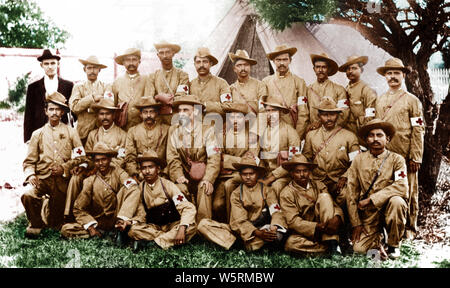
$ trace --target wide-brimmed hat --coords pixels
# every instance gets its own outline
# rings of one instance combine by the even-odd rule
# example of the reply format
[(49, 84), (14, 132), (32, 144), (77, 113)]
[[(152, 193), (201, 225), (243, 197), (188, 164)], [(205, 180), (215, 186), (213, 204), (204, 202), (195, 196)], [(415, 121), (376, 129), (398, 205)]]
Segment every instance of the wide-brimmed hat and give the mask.
[(340, 108), (338, 108), (336, 103), (331, 97), (327, 96), (326, 96), (322, 98), (318, 106), (314, 106), (312, 107), (320, 111), (331, 112), (341, 112), (344, 110)]
[(156, 163), (162, 168), (164, 168), (166, 165), (166, 161), (158, 156), (156, 152), (154, 150), (150, 149), (151, 150), (144, 151), (143, 154), (139, 154), (136, 159), (137, 162), (140, 163), (146, 161), (151, 161)]
[(261, 101), (261, 103), (264, 107), (266, 106), (270, 106), (278, 108), (284, 113), (288, 113), (290, 109), (290, 108), (285, 106), (276, 99), (272, 98), (267, 98), (265, 101)]
[(148, 96), (144, 96), (146, 97), (141, 97), (137, 103), (136, 102), (135, 106), (137, 109), (141, 109), (147, 107), (151, 107), (160, 108), (161, 105), (162, 107), (162, 103), (158, 102), (153, 98), (155, 97)]
[(199, 100), (197, 96), (193, 95), (185, 95), (181, 96), (178, 96), (174, 98), (173, 107), (177, 107), (182, 104), (195, 105), (202, 105), (202, 107), (205, 107), (205, 105)]
[(46, 96), (46, 102), (51, 102), (58, 105), (62, 106), (65, 108), (69, 109), (69, 107), (66, 103), (67, 100), (66, 99), (62, 94), (56, 91), (57, 92), (55, 92), (51, 94)]
[(108, 67), (105, 65), (100, 63), (97, 57), (93, 55), (92, 55), (85, 59), (79, 59), (79, 63), (80, 62), (85, 66), (89, 64), (100, 67), (102, 69)]
[(352, 55), (354, 56), (350, 56), (347, 58), (347, 62), (342, 65), (338, 68), (338, 71), (342, 72), (346, 72), (347, 67), (353, 64), (360, 63), (364, 64), (363, 65), (367, 64), (368, 60), (368, 56), (360, 56)]
[(279, 55), (286, 53), (288, 53), (291, 57), (297, 52), (297, 48), (295, 47), (288, 47), (287, 45), (283, 44), (284, 45), (276, 46), (274, 50), (274, 51), (267, 54), (266, 55), (267, 58), (271, 60), (272, 60)]
[(224, 103), (224, 104), (222, 108), (225, 113), (237, 112), (241, 113), (245, 114), (244, 115), (248, 113), (248, 105), (245, 103), (234, 102), (230, 103)]
[(112, 157), (115, 157), (118, 153), (118, 152), (113, 150), (106, 144), (102, 142), (97, 142), (94, 146), (92, 150), (88, 151), (86, 151), (86, 154), (91, 156), (100, 154), (105, 155)]
[(114, 101), (111, 99), (106, 98), (102, 98), (99, 102), (95, 103), (92, 104), (90, 108), (96, 111), (100, 109), (115, 110), (120, 110), (120, 108), (119, 108), (114, 105)]
[(236, 54), (234, 54), (230, 52), (228, 53), (230, 60), (234, 63), (238, 60), (243, 60), (247, 61), (250, 65), (256, 65), (257, 63), (258, 62), (254, 59), (250, 58), (246, 50), (238, 50), (237, 49)]
[(194, 60), (196, 56), (197, 57), (207, 57), (212, 63), (211, 67), (212, 66), (216, 65), (218, 62), (218, 61), (210, 52), (209, 48), (205, 47), (202, 47), (198, 48), (196, 53), (194, 56)]
[(118, 56), (114, 59), (117, 64), (122, 65), (123, 65), (123, 59), (126, 57), (124, 56), (129, 56), (134, 55), (139, 57), (140, 59), (141, 57), (141, 50), (136, 48), (128, 48), (122, 54)]
[(307, 159), (303, 154), (295, 154), (292, 158), (292, 159), (287, 162), (285, 162), (281, 164), (284, 169), (289, 170), (293, 169), (295, 166), (299, 165), (303, 165), (307, 166), (311, 169), (313, 169), (319, 165), (309, 162)]
[(162, 41), (159, 43), (155, 43), (154, 46), (157, 51), (162, 48), (171, 48), (174, 53), (178, 53), (181, 49), (181, 46), (180, 46), (176, 44), (169, 43), (166, 41)]
[(44, 49), (43, 54), (36, 59), (40, 62), (42, 62), (44, 60), (51, 59), (55, 59), (59, 61), (61, 58), (60, 56), (53, 54), (52, 53), (49, 49)]
[(338, 69), (338, 64), (325, 53), (320, 53), (322, 54), (310, 54), (310, 57), (313, 64), (313, 66), (316, 61), (324, 61), (328, 63), (328, 76), (331, 76), (337, 73)]
[(265, 173), (266, 169), (264, 166), (261, 166), (262, 162), (260, 160), (258, 164), (257, 161), (255, 157), (245, 156), (247, 157), (242, 157), (240, 162), (238, 162), (232, 163), (232, 165), (236, 170), (240, 170), (246, 168), (252, 168)]
[(405, 67), (401, 59), (397, 58), (391, 58), (386, 61), (384, 66), (380, 67), (378, 67), (376, 71), (381, 75), (383, 75), (384, 76), (387, 70), (400, 70), (404, 72), (404, 73), (408, 73), (411, 71), (406, 67)]
[(370, 121), (360, 128), (358, 132), (359, 136), (363, 139), (365, 139), (367, 135), (371, 130), (376, 129), (382, 129), (386, 134), (388, 136), (392, 139), (392, 136), (394, 136), (396, 131), (395, 127), (390, 123), (377, 118)]

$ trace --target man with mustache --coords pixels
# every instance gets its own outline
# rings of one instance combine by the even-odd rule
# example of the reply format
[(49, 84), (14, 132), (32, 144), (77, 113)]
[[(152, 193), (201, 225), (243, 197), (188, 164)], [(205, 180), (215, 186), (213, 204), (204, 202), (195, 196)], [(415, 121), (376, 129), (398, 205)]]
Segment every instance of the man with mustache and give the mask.
[(280, 46), (277, 46), (273, 52), (267, 54), (267, 58), (274, 62), (276, 69), (276, 73), (267, 77), (262, 80), (267, 86), (268, 102), (273, 100), (280, 103), (284, 106), (289, 109), (289, 113), (285, 113), (280, 116), (283, 121), (295, 128), (301, 140), (304, 139), (309, 119), (307, 88), (305, 80), (291, 73), (289, 67), (292, 58), (298, 49), (294, 47), (287, 47), (285, 44)]
[[(25, 209), (29, 223), (24, 236), (32, 238), (38, 236), (43, 228), (48, 227), (59, 230), (63, 224), (64, 216), (64, 208), (66, 197), (66, 192), (70, 174), (70, 170), (84, 161), (85, 152), (76, 130), (61, 122), (61, 119), (69, 107), (66, 103), (66, 98), (58, 92), (46, 96), (45, 115), (49, 118), (48, 123), (41, 128), (33, 132), (28, 148), (27, 155), (23, 163), (25, 178), (24, 186), (30, 187), (20, 198)], [(42, 209), (44, 205), (49, 209)], [(43, 211), (48, 211), (48, 213), (41, 213)]]
[(319, 106), (315, 107), (318, 111), (318, 117), (321, 122), (322, 126), (318, 129), (308, 132), (302, 154), (309, 160), (318, 166), (311, 172), (314, 180), (323, 182), (327, 187), (328, 191), (339, 206), (343, 207), (345, 203), (345, 194), (343, 189), (346, 185), (347, 177), (346, 172), (355, 156), (360, 152), (359, 147), (358, 139), (355, 134), (336, 124), (339, 116), (343, 109), (338, 107), (331, 97), (323, 97)]
[(289, 171), (292, 181), (281, 191), (280, 202), (284, 216), (291, 234), (287, 240), (285, 246), (285, 251), (303, 254), (308, 253), (321, 253), (328, 252), (332, 254), (340, 253), (338, 242), (339, 240), (338, 231), (344, 221), (344, 217), (342, 209), (335, 204), (326, 187), (321, 181), (315, 181), (310, 179), (310, 173), (317, 165), (309, 162), (302, 154), (294, 155), (291, 160), (282, 164), (283, 168)]
[(125, 67), (126, 71), (125, 75), (119, 77), (113, 82), (112, 91), (114, 94), (114, 104), (118, 105), (122, 108), (126, 107), (127, 118), (126, 124), (122, 128), (126, 131), (140, 122), (139, 111), (135, 106), (136, 104), (144, 94), (146, 78), (147, 77), (139, 75), (138, 68), (141, 62), (141, 50), (134, 48), (129, 48), (120, 55), (115, 58), (116, 63)]
[[(351, 56), (347, 58), (347, 62), (342, 65), (337, 69), (341, 72), (345, 72), (350, 83), (346, 86), (347, 96), (349, 101), (350, 113), (347, 124), (345, 128), (356, 134), (357, 134), (359, 128), (367, 122), (371, 120), (375, 117), (375, 102), (377, 97), (376, 92), (360, 79), (361, 74), (364, 70), (363, 66), (368, 62), (368, 56)], [(364, 139), (359, 139), (360, 146), (365, 144)]]
[(405, 159), (408, 166), (408, 185), (409, 183), (408, 203), (409, 211), (406, 234), (407, 239), (414, 239), (417, 231), (417, 221), (419, 205), (418, 174), (422, 160), (423, 154), (425, 123), (422, 105), (419, 99), (415, 96), (402, 88), (402, 84), (406, 74), (409, 73), (409, 68), (405, 67), (400, 59), (393, 58), (386, 61), (385, 66), (379, 67), (376, 72), (385, 77), (389, 86), (389, 90), (378, 98), (376, 102), (376, 117), (389, 122), (396, 128), (397, 133), (387, 145), (387, 149), (402, 155)]
[(205, 47), (199, 47), (194, 57), (194, 65), (199, 76), (191, 81), (190, 91), (191, 95), (195, 95), (199, 98), (200, 102), (204, 104), (207, 113), (213, 112), (223, 114), (222, 106), (232, 102), (232, 97), (230, 88), (228, 84), (225, 80), (210, 73), (210, 68), (218, 63), (218, 60), (211, 54), (209, 49)]
[[(387, 149), (387, 145), (395, 135), (396, 129), (391, 123), (378, 119), (373, 119), (364, 125), (359, 132), (359, 136), (366, 141), (369, 151), (357, 154), (348, 171), (347, 198), (347, 207), (351, 224), (353, 228), (352, 237), (353, 251), (364, 254), (370, 249), (379, 249), (383, 260), (388, 256), (397, 259), (400, 255), (400, 246), (407, 218), (407, 211), (408, 183), (405, 159), (400, 155)], [(387, 255), (381, 242), (383, 225), (385, 227), (388, 235), (386, 240), (388, 247)]]
[(154, 98), (145, 96), (141, 98), (139, 102), (136, 104), (136, 108), (139, 109), (142, 122), (130, 129), (127, 134), (125, 160), (126, 170), (128, 174), (138, 181), (142, 181), (142, 176), (139, 169), (138, 164), (136, 160), (138, 156), (146, 151), (151, 150), (155, 151), (160, 159), (165, 160), (166, 158), (166, 149), (168, 136), (169, 126), (158, 120), (159, 116), (159, 111), (162, 105), (160, 102), (156, 102)]
[(111, 165), (112, 158), (117, 155), (117, 151), (113, 150), (106, 144), (98, 141), (91, 150), (87, 150), (87, 154), (93, 157), (96, 172), (84, 180), (82, 191), (75, 201), (73, 211), (76, 221), (75, 223), (68, 223), (63, 226), (61, 230), (61, 235), (66, 238), (78, 238), (101, 237), (117, 228), (121, 231), (124, 231), (131, 226), (131, 220), (135, 215), (140, 199), (139, 189), (136, 182), (128, 176), (126, 172), (119, 167)]
[(317, 79), (315, 82), (308, 86), (308, 101), (310, 126), (308, 127), (308, 131), (316, 129), (321, 126), (316, 107), (318, 107), (323, 97), (327, 96), (332, 98), (337, 105), (338, 108), (342, 108), (343, 110), (338, 119), (337, 124), (342, 127), (346, 127), (349, 114), (349, 104), (346, 91), (342, 86), (328, 79), (338, 71), (338, 64), (325, 53), (319, 54), (311, 54), (310, 56)]
[(87, 80), (74, 86), (69, 102), (69, 105), (74, 114), (77, 115), (77, 131), (83, 144), (86, 144), (88, 133), (96, 128), (96, 116), (94, 112), (90, 107), (92, 104), (97, 103), (103, 98), (106, 91), (111, 89), (110, 85), (108, 85), (97, 79), (101, 69), (107, 68), (107, 66), (100, 63), (96, 56), (90, 56), (86, 59), (78, 59), (84, 65), (83, 70), (86, 74)]
[(189, 94), (189, 77), (187, 73), (173, 66), (173, 56), (180, 51), (181, 47), (176, 44), (172, 44), (164, 41), (153, 45), (157, 51), (157, 55), (161, 63), (162, 68), (149, 75), (146, 81), (144, 95), (154, 97), (156, 101), (163, 104), (160, 110), (160, 118), (166, 125), (171, 125), (173, 99), (175, 95), (184, 95)]
[[(45, 49), (42, 55), (37, 58), (45, 74), (43, 78), (28, 85), (25, 105), (24, 118), (24, 143), (28, 142), (33, 132), (45, 125), (48, 121), (46, 114), (41, 112), (45, 110), (46, 96), (58, 92), (62, 94), (68, 101), (71, 95), (73, 87), (73, 83), (61, 78), (57, 75), (61, 57), (53, 54), (49, 49)], [(68, 123), (67, 115), (69, 115), (69, 111), (66, 116), (60, 120), (64, 123)]]

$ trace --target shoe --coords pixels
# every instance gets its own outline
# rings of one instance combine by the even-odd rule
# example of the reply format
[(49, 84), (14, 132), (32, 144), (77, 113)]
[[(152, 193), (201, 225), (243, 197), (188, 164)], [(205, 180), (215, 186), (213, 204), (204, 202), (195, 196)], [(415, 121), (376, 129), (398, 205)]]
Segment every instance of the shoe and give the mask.
[(26, 229), (25, 233), (25, 237), (29, 239), (36, 239), (40, 234), (42, 230), (42, 228), (34, 228), (29, 225)]
[(342, 253), (339, 244), (337, 240), (329, 240), (328, 242), (327, 240), (329, 247), (329, 251), (330, 255), (341, 255)]
[(416, 232), (413, 231), (408, 229), (409, 230), (406, 230), (404, 237), (407, 240), (414, 240), (416, 237)]
[(146, 247), (146, 242), (143, 240), (134, 240), (133, 242), (132, 251), (135, 253), (139, 252), (141, 250), (145, 247)]
[(388, 246), (388, 250), (387, 253), (389, 258), (392, 259), (397, 259), (401, 256), (400, 249), (401, 248), (397, 247)]

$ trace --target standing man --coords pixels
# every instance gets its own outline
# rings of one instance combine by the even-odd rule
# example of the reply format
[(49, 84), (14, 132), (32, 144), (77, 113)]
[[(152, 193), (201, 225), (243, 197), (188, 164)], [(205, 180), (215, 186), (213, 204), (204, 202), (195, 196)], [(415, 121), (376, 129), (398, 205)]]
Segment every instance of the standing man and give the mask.
[(90, 109), (91, 104), (97, 103), (103, 98), (108, 86), (104, 83), (97, 79), (101, 69), (107, 68), (107, 66), (100, 63), (96, 56), (90, 56), (86, 59), (78, 59), (84, 65), (83, 70), (86, 74), (87, 80), (74, 86), (69, 102), (70, 108), (77, 117), (77, 131), (82, 142), (84, 145), (86, 143), (89, 132), (95, 129), (97, 123), (94, 111)]
[(161, 63), (162, 68), (149, 75), (146, 81), (144, 95), (154, 97), (156, 101), (163, 104), (160, 110), (160, 117), (163, 122), (168, 125), (171, 125), (173, 99), (175, 95), (185, 95), (189, 94), (189, 77), (187, 73), (173, 66), (173, 56), (180, 51), (181, 47), (176, 44), (172, 44), (164, 41), (154, 45), (157, 51), (157, 55)]
[(293, 55), (297, 52), (297, 48), (293, 47), (287, 47), (286, 45), (276, 46), (275, 51), (267, 54), (267, 58), (274, 62), (276, 69), (276, 73), (263, 79), (263, 81), (267, 86), (268, 101), (276, 101), (289, 109), (289, 113), (282, 115), (281, 119), (286, 123), (292, 126), (297, 132), (300, 139), (304, 139), (309, 120), (307, 89), (305, 80), (291, 73), (289, 68)]
[(114, 94), (114, 104), (122, 109), (122, 113), (127, 113), (123, 117), (126, 123), (120, 123), (122, 128), (127, 131), (130, 128), (140, 122), (139, 111), (135, 106), (135, 105), (144, 94), (146, 77), (140, 75), (138, 71), (139, 64), (141, 63), (141, 50), (134, 48), (129, 48), (122, 54), (115, 58), (116, 63), (125, 67), (126, 71), (125, 75), (117, 78), (113, 83), (112, 90)]
[[(21, 200), (26, 212), (29, 223), (30, 223), (26, 230), (25, 236), (30, 237), (34, 237), (40, 234), (42, 228), (49, 227), (54, 228), (59, 230), (63, 223), (64, 217), (64, 209), (66, 197), (66, 192), (71, 169), (84, 161), (85, 152), (77, 133), (76, 130), (61, 122), (61, 119), (69, 108), (66, 104), (66, 98), (58, 92), (54, 92), (46, 97), (46, 102), (44, 111), (49, 120), (47, 124), (33, 132), (28, 148), (28, 152), (23, 164), (25, 179), (25, 183), (31, 185), (30, 189), (22, 195)], [(44, 202), (48, 204), (48, 209), (49, 215), (45, 215), (41, 216), (42, 207)]]
[(400, 155), (387, 149), (386, 146), (396, 133), (395, 127), (391, 123), (378, 119), (374, 119), (363, 126), (359, 132), (360, 137), (365, 139), (369, 150), (356, 156), (348, 172), (347, 203), (350, 221), (353, 228), (352, 236), (353, 250), (360, 253), (365, 253), (370, 249), (379, 249), (383, 258), (387, 256), (381, 243), (382, 228), (385, 227), (387, 231), (388, 257), (397, 259), (400, 255), (400, 244), (405, 228), (408, 207), (406, 201), (408, 193), (408, 183), (405, 159)]
[[(346, 73), (349, 83), (346, 87), (347, 95), (349, 101), (350, 111), (349, 119), (345, 128), (357, 135), (359, 129), (367, 122), (371, 120), (375, 117), (375, 104), (377, 97), (376, 92), (360, 79), (361, 74), (364, 70), (363, 66), (368, 62), (368, 56), (351, 56), (347, 58), (347, 62), (340, 66), (338, 70)], [(360, 144), (364, 145), (365, 142), (361, 139), (359, 139)]]
[[(73, 83), (58, 77), (57, 72), (58, 72), (60, 56), (52, 54), (49, 49), (45, 49), (42, 55), (37, 58), (45, 73), (43, 78), (30, 84), (27, 89), (24, 118), (24, 141), (25, 143), (30, 139), (33, 132), (46, 124), (48, 119), (45, 113), (41, 112), (45, 110), (46, 97), (55, 92), (61, 93), (66, 99), (68, 101), (72, 93)], [(68, 123), (67, 116), (61, 120), (64, 123)]]
[(385, 66), (379, 67), (376, 72), (385, 77), (390, 89), (376, 100), (376, 117), (391, 123), (395, 127), (397, 132), (386, 147), (388, 149), (403, 156), (408, 166), (408, 173), (409, 195), (408, 202), (409, 212), (407, 226), (406, 237), (410, 239), (415, 237), (417, 231), (418, 203), (419, 196), (418, 183), (418, 172), (422, 163), (424, 140), (424, 133), (425, 125), (422, 105), (419, 99), (412, 94), (402, 89), (402, 84), (405, 76), (409, 71), (398, 58), (393, 58), (386, 61)]

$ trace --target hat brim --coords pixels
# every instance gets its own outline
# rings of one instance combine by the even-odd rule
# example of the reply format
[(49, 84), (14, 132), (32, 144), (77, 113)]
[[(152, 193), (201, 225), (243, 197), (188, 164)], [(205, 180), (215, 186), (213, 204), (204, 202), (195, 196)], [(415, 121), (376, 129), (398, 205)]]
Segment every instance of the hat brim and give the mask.
[(36, 59), (40, 62), (41, 62), (48, 59), (55, 59), (59, 61), (61, 58), (60, 56), (54, 55), (43, 55), (39, 57)]
[(52, 100), (46, 100), (47, 103), (51, 103), (61, 106), (66, 109), (68, 110), (70, 109), (68, 105), (64, 103), (58, 101)]
[(315, 54), (311, 54), (311, 60), (314, 66), (314, 62), (319, 61), (323, 61), (327, 62), (329, 67), (328, 72), (328, 76), (332, 76), (337, 73), (338, 69), (338, 64), (333, 60), (329, 58), (322, 55)]
[(317, 164), (305, 162), (284, 162), (286, 163), (282, 163), (281, 165), (284, 169), (289, 171), (293, 169), (295, 166), (300, 165), (304, 165), (308, 167), (312, 170), (318, 166)]
[(196, 101), (186, 100), (177, 100), (179, 101), (174, 101), (172, 105), (175, 109), (179, 107), (178, 106), (183, 104), (192, 105), (201, 105), (204, 109), (205, 107), (205, 105), (200, 102)]
[(345, 63), (338, 68), (338, 71), (342, 72), (346, 72), (347, 67), (354, 64), (358, 63), (362, 63), (363, 65), (367, 64), (368, 60), (368, 56), (361, 56)]
[(96, 104), (92, 104), (90, 108), (97, 111), (98, 110), (102, 109), (111, 110), (119, 110), (121, 109), (117, 107), (113, 107), (103, 106)]
[(410, 72), (410, 71), (407, 67), (391, 66), (385, 66), (381, 67), (378, 67), (376, 71), (381, 75), (384, 76), (387, 70), (400, 70), (406, 74)]
[(147, 161), (155, 162), (156, 163), (162, 168), (163, 168), (167, 165), (165, 160), (155, 157), (139, 157), (139, 155), (136, 159), (137, 164), (138, 163), (141, 163)]
[(108, 66), (99, 63), (95, 63), (91, 62), (81, 59), (79, 59), (79, 62), (84, 65), (88, 65), (88, 64), (96, 66), (102, 69), (108, 68), (106, 67)]
[(243, 56), (239, 56), (230, 52), (229, 55), (230, 60), (234, 63), (238, 60), (243, 60), (247, 62), (252, 66), (257, 64), (257, 61), (255, 59), (242, 57)]
[(320, 111), (327, 112), (335, 112), (339, 113), (343, 112), (343, 109), (342, 108), (338, 108), (326, 109), (315, 106), (312, 107), (316, 109), (320, 112)]
[(180, 46), (176, 44), (154, 44), (155, 49), (158, 51), (160, 49), (164, 48), (168, 48), (172, 49), (175, 54), (179, 52), (181, 50), (181, 46)]
[(245, 168), (251, 168), (261, 172), (265, 172), (267, 171), (265, 167), (255, 165), (247, 164), (236, 163), (232, 163), (232, 165), (235, 169), (239, 171)]
[(141, 105), (139, 104), (133, 105), (138, 109), (140, 109), (149, 107), (153, 107), (159, 109), (164, 104), (160, 103), (155, 103), (151, 104), (145, 104)]
[(392, 139), (396, 132), (395, 128), (391, 123), (387, 122), (378, 122), (380, 123), (375, 123), (363, 126), (358, 132), (358, 137), (359, 135), (361, 139), (366, 139), (367, 135), (371, 130), (376, 129), (382, 129), (386, 134), (388, 136)]
[(121, 55), (118, 56), (114, 59), (117, 64), (122, 65), (123, 65), (123, 61), (124, 57), (129, 56), (136, 56), (140, 58), (141, 58), (141, 53), (138, 51), (135, 52)]
[(110, 150), (111, 151), (99, 151), (93, 150), (91, 151), (86, 151), (86, 155), (90, 156), (99, 155), (106, 155), (112, 157), (113, 157), (117, 156), (118, 152)]
[(269, 59), (272, 60), (279, 55), (287, 53), (292, 57), (297, 51), (297, 49), (296, 47), (292, 47), (290, 48), (274, 52), (269, 53), (265, 56)]
[(287, 113), (291, 110), (287, 107), (279, 105), (281, 104), (266, 102), (261, 102), (261, 103), (264, 107), (265, 109), (265, 106), (269, 106), (279, 108), (283, 113)]

